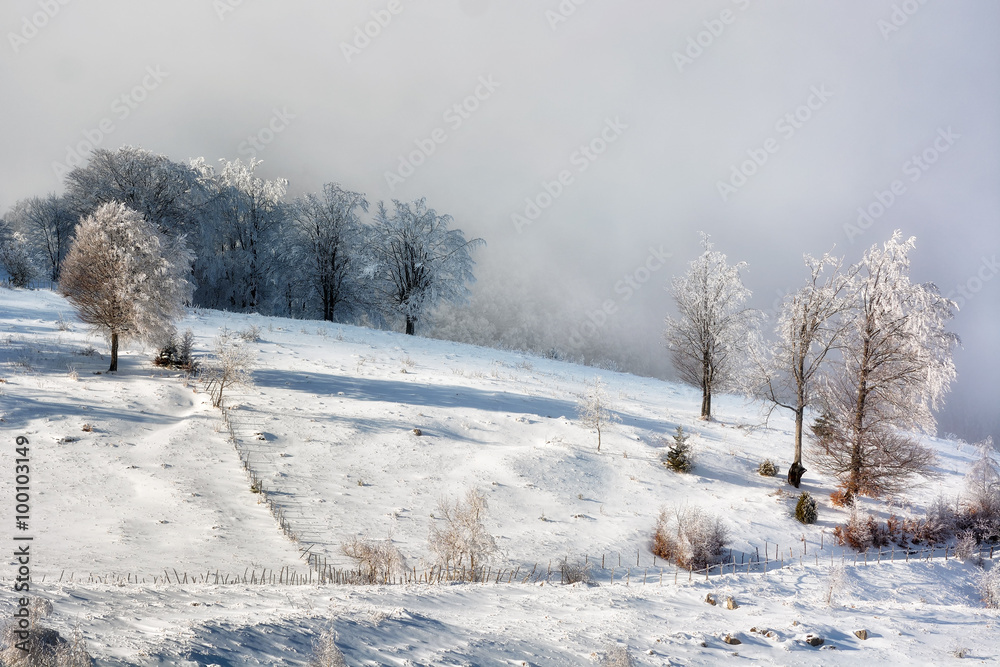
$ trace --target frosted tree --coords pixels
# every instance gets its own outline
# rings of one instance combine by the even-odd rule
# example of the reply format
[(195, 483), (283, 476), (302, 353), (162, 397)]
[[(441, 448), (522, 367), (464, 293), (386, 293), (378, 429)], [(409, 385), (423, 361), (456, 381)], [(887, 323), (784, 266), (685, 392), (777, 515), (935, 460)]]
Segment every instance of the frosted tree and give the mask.
[(702, 390), (701, 419), (711, 420), (711, 399), (714, 392), (735, 386), (745, 356), (746, 342), (756, 329), (758, 313), (744, 306), (752, 293), (742, 283), (739, 272), (747, 266), (745, 262), (730, 266), (725, 255), (714, 250), (707, 234), (702, 233), (701, 243), (704, 250), (701, 256), (690, 263), (688, 273), (672, 280), (669, 290), (676, 304), (679, 317), (666, 319), (665, 339), (675, 368), (683, 381)]
[(486, 529), (484, 521), (488, 505), (485, 494), (478, 489), (470, 488), (462, 500), (449, 501), (446, 497), (439, 500), (436, 521), (442, 521), (442, 526), (432, 524), (429, 532), (428, 543), (430, 550), (439, 564), (449, 569), (464, 568), (467, 560), (468, 564), (467, 578), (474, 581), (478, 576), (476, 570), (489, 561), (497, 549), (495, 539)]
[(238, 160), (228, 162), (224, 160), (221, 171), (217, 173), (201, 159), (192, 163), (210, 197), (206, 208), (201, 251), (196, 268), (198, 284), (197, 302), (203, 306), (249, 312), (257, 312), (270, 306), (275, 296), (275, 283), (281, 269), (281, 238), (279, 231), (286, 214), (283, 198), (287, 187), (286, 179), (264, 180), (255, 173), (261, 162), (252, 158), (247, 165)]
[(945, 330), (956, 304), (940, 295), (935, 285), (910, 283), (908, 253), (915, 247), (914, 237), (904, 241), (898, 229), (881, 248), (876, 244), (865, 253), (858, 272), (851, 310), (847, 314), (850, 323), (840, 347), (842, 360), (824, 381), (822, 400), (828, 420), (818, 453), (828, 470), (839, 477), (845, 496), (850, 499), (859, 494), (873, 497), (901, 492), (914, 474), (927, 471), (934, 460), (933, 452), (919, 444), (907, 431), (933, 432), (936, 426), (933, 412), (939, 408), (956, 374), (951, 352), (958, 342), (958, 336)]
[(20, 232), (16, 231), (4, 220), (0, 220), (0, 267), (7, 273), (10, 284), (15, 287), (27, 287), (36, 273), (36, 268), (32, 260), (30, 249), (23, 236)]
[(393, 202), (394, 208), (392, 214), (380, 201), (375, 217), (372, 233), (372, 258), (366, 270), (377, 300), (387, 312), (404, 317), (406, 334), (414, 335), (416, 322), (430, 309), (441, 302), (465, 301), (468, 296), (467, 283), (474, 282), (472, 251), (485, 243), (482, 239), (467, 240), (461, 230), (448, 228), (452, 221), (450, 215), (440, 215), (427, 207), (424, 198), (411, 203)]
[(357, 304), (360, 289), (358, 284), (362, 263), (360, 256), (363, 229), (357, 211), (368, 211), (368, 202), (362, 194), (343, 189), (339, 184), (325, 184), (321, 194), (309, 194), (296, 201), (291, 211), (297, 235), (295, 243), (302, 274), (311, 289), (318, 297), (322, 319), (332, 322), (339, 312)]
[(997, 454), (992, 437), (988, 437), (976, 444), (977, 458), (966, 477), (965, 481), (969, 498), (967, 505), (973, 514), (985, 519), (1000, 522), (1000, 462), (996, 459)]
[(75, 239), (63, 264), (59, 290), (77, 309), (80, 319), (106, 335), (110, 339), (111, 361), (109, 371), (117, 371), (119, 341), (140, 339), (154, 344), (167, 339), (173, 329), (172, 321), (183, 314), (183, 307), (191, 298), (192, 286), (188, 279), (193, 254), (186, 246), (184, 237), (169, 241), (141, 214), (120, 203), (101, 205), (93, 214), (82, 219), (76, 231)]
[(210, 394), (214, 407), (221, 407), (227, 390), (236, 387), (248, 388), (254, 386), (252, 372), (256, 364), (256, 355), (248, 346), (247, 341), (243, 340), (224, 330), (214, 341), (214, 359), (200, 376)]
[(580, 397), (577, 407), (577, 411), (580, 422), (585, 428), (596, 430), (597, 434), (597, 451), (600, 452), (602, 431), (612, 424), (621, 421), (620, 417), (609, 409), (609, 402), (603, 382), (599, 378), (595, 378), (592, 383), (587, 383), (587, 391)]
[(98, 149), (93, 152), (87, 165), (75, 168), (66, 175), (67, 196), (78, 216), (88, 215), (102, 205), (113, 202), (120, 202), (137, 211), (155, 226), (160, 233), (172, 238), (185, 234), (192, 239), (197, 231), (196, 225), (204, 199), (196, 171), (187, 165), (175, 162), (164, 156), (134, 146), (124, 146), (116, 150)]
[(17, 202), (5, 217), (9, 225), (20, 234), (29, 246), (35, 262), (41, 267), (52, 281), (58, 282), (62, 263), (70, 246), (73, 232), (79, 219), (65, 198), (51, 194), (44, 197), (33, 197)]
[(811, 274), (808, 280), (797, 292), (784, 297), (775, 331), (776, 341), (765, 350), (758, 345), (750, 345), (752, 369), (745, 379), (747, 392), (751, 397), (764, 400), (768, 406), (768, 414), (778, 407), (791, 411), (795, 418), (794, 455), (787, 477), (789, 483), (798, 488), (805, 469), (802, 465), (802, 444), (805, 410), (812, 404), (822, 370), (844, 337), (850, 322), (844, 315), (852, 307), (851, 293), (856, 266), (842, 272), (842, 261), (827, 254), (818, 259), (805, 254), (804, 261)]

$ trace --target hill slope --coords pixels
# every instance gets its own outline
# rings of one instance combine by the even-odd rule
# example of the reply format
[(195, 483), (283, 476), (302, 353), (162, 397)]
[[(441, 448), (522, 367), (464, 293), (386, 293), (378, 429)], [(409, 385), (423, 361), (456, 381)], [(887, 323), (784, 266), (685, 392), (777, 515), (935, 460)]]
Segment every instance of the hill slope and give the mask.
[[(317, 633), (332, 625), (350, 664), (588, 664), (611, 643), (626, 643), (640, 664), (712, 664), (726, 652), (782, 664), (825, 663), (940, 662), (961, 646), (978, 658), (996, 654), (995, 611), (982, 609), (975, 587), (977, 568), (950, 558), (908, 563), (900, 552), (887, 563), (854, 564), (854, 555), (830, 544), (832, 527), (846, 516), (826, 500), (833, 482), (811, 470), (802, 486), (820, 501), (820, 521), (805, 527), (790, 515), (796, 498), (780, 480), (755, 474), (765, 456), (782, 462), (791, 450), (791, 422), (779, 415), (763, 428), (756, 407), (726, 395), (715, 402), (718, 422), (697, 421), (698, 396), (683, 386), (517, 354), (326, 323), (193, 311), (180, 328), (192, 327), (201, 353), (222, 328), (256, 334), (256, 387), (227, 398), (238, 442), (300, 541), (288, 540), (249, 484), (217, 411), (198, 384), (153, 367), (140, 349), (123, 355), (118, 375), (105, 375), (104, 342), (90, 338), (61, 298), (48, 292), (1, 291), (0, 412), (9, 441), (19, 434), (31, 439), (33, 586), (55, 605), (51, 624), (63, 631), (78, 622), (92, 653), (109, 664), (302, 664)], [(457, 498), (472, 486), (485, 492), (489, 505), (486, 523), (501, 550), (492, 567), (547, 571), (562, 558), (591, 562), (598, 586), (528, 584), (353, 587), (176, 583), (176, 575), (306, 572), (303, 549), (335, 566), (350, 566), (339, 546), (353, 535), (390, 536), (416, 571), (430, 566), (427, 536), (440, 498)], [(780, 550), (783, 568), (696, 578), (654, 561), (648, 542), (661, 506), (698, 505), (724, 519), (735, 563)], [(897, 513), (920, 512), (936, 494), (956, 495), (973, 452), (959, 444), (928, 438), (939, 454), (939, 478), (913, 492)], [(622, 423), (604, 432), (601, 445), (576, 419), (576, 400), (595, 376), (602, 378)], [(675, 475), (661, 465), (662, 439), (679, 425), (692, 434), (698, 464), (692, 475)], [(734, 596), (741, 606), (734, 611), (702, 602), (706, 593)], [(0, 478), (5, 507), (13, 507), (13, 469)], [(826, 637), (825, 649), (801, 641), (809, 631)], [(727, 632), (744, 640), (736, 648), (720, 641)], [(851, 634), (864, 626), (870, 633), (866, 642)], [(771, 639), (749, 629), (774, 629)]]

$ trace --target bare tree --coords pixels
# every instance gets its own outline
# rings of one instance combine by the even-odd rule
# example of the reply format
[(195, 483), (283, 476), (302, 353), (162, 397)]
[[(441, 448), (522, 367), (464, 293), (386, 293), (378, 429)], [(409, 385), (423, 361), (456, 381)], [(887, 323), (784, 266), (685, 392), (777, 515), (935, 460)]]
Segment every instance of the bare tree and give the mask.
[(483, 522), (488, 505), (485, 494), (471, 487), (463, 500), (450, 501), (445, 498), (439, 500), (437, 511), (443, 524), (443, 528), (432, 524), (428, 537), (429, 548), (441, 565), (452, 569), (463, 568), (468, 561), (467, 577), (474, 580), (477, 575), (476, 570), (489, 560), (496, 551), (495, 539), (487, 530)]
[(253, 387), (252, 371), (256, 363), (256, 354), (248, 347), (247, 342), (227, 331), (223, 332), (213, 340), (215, 359), (202, 374), (202, 380), (210, 394), (214, 407), (221, 407), (225, 392), (232, 387)]
[(192, 285), (188, 280), (193, 254), (186, 246), (184, 238), (167, 240), (139, 213), (120, 203), (101, 205), (93, 214), (82, 219), (77, 229), (75, 240), (63, 264), (59, 290), (76, 308), (81, 319), (109, 337), (111, 348), (110, 371), (117, 371), (119, 341), (133, 338), (155, 343), (166, 340), (172, 330), (172, 321), (183, 314), (183, 307), (191, 299)]
[(581, 424), (588, 429), (593, 429), (597, 431), (597, 451), (600, 452), (602, 430), (614, 423), (621, 421), (620, 417), (609, 409), (609, 401), (602, 381), (595, 377), (592, 383), (587, 383), (587, 392), (580, 397), (577, 407), (577, 411)]
[(416, 322), (431, 308), (442, 301), (464, 301), (468, 294), (467, 283), (474, 281), (472, 251), (485, 243), (482, 239), (467, 240), (461, 230), (448, 228), (452, 220), (451, 216), (438, 214), (421, 199), (411, 204), (394, 201), (394, 211), (390, 214), (383, 203), (379, 203), (374, 223), (372, 249), (374, 256), (367, 270), (380, 301), (388, 311), (402, 316), (405, 320), (405, 333), (414, 335)]
[(65, 198), (51, 194), (45, 197), (33, 197), (17, 202), (7, 214), (6, 220), (10, 226), (21, 234), (30, 247), (39, 265), (44, 268), (49, 277), (54, 283), (58, 281), (62, 263), (69, 249), (78, 218)]
[(747, 375), (747, 392), (751, 397), (765, 400), (769, 407), (768, 414), (778, 407), (790, 410), (795, 417), (794, 457), (787, 476), (788, 482), (798, 488), (805, 469), (802, 465), (802, 441), (805, 410), (811, 404), (821, 370), (846, 333), (850, 321), (842, 316), (853, 304), (850, 297), (856, 267), (841, 272), (842, 261), (827, 254), (818, 259), (807, 255), (803, 259), (810, 272), (810, 278), (804, 286), (783, 300), (776, 329), (777, 339), (768, 350), (759, 350), (757, 346), (750, 346), (753, 371)]
[(845, 496), (850, 499), (859, 494), (875, 497), (904, 490), (913, 475), (927, 471), (934, 459), (932, 451), (919, 444), (907, 431), (932, 432), (935, 427), (934, 411), (939, 408), (956, 372), (951, 354), (959, 338), (944, 329), (956, 306), (941, 295), (933, 284), (910, 284), (908, 252), (916, 245), (913, 237), (904, 242), (898, 230), (882, 248), (875, 244), (866, 252), (859, 268), (848, 328), (841, 346), (842, 362), (824, 383), (822, 401), (829, 418), (817, 450), (828, 469), (840, 478)]
[(303, 264), (303, 271), (310, 286), (319, 295), (322, 318), (332, 322), (337, 311), (358, 298), (359, 286), (355, 284), (361, 270), (360, 247), (362, 239), (362, 226), (357, 210), (368, 211), (368, 202), (362, 194), (345, 190), (339, 184), (325, 184), (321, 195), (309, 194), (298, 200), (292, 208)]
[(757, 312), (744, 307), (752, 292), (742, 285), (739, 272), (747, 266), (744, 261), (730, 267), (725, 255), (714, 250), (707, 234), (702, 233), (703, 255), (691, 262), (687, 275), (673, 279), (669, 288), (678, 309), (678, 318), (667, 318), (665, 337), (674, 365), (682, 380), (702, 390), (701, 418), (711, 420), (711, 400), (713, 392), (733, 386), (738, 374), (746, 341), (754, 330), (758, 317)]

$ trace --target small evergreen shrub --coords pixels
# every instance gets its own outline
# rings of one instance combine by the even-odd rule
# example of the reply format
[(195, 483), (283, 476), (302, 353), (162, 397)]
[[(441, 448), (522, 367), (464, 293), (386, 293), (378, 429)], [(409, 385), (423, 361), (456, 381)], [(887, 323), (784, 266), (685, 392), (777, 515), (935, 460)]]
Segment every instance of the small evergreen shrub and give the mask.
[(779, 470), (776, 464), (770, 459), (765, 459), (759, 466), (757, 471), (761, 476), (772, 477), (777, 476)]
[(196, 373), (198, 364), (192, 357), (192, 351), (194, 338), (191, 329), (187, 329), (179, 341), (173, 332), (167, 341), (159, 350), (153, 362), (156, 366), (182, 370), (192, 373)]
[(667, 453), (663, 455), (662, 460), (663, 464), (668, 467), (677, 472), (688, 473), (692, 471), (694, 467), (694, 461), (691, 446), (686, 443), (690, 436), (685, 435), (681, 426), (677, 426), (676, 433), (672, 436), (673, 442)]
[(818, 517), (817, 503), (808, 492), (802, 492), (797, 502), (795, 510), (795, 516), (798, 521), (804, 524), (814, 524)]

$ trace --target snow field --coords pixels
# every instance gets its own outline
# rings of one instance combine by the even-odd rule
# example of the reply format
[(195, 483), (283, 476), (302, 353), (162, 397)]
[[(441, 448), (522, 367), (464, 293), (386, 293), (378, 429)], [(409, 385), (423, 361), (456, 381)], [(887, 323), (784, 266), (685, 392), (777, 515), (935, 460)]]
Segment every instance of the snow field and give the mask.
[[(765, 428), (756, 407), (730, 395), (716, 398), (717, 423), (697, 421), (698, 396), (683, 386), (513, 353), (332, 324), (193, 310), (178, 329), (193, 328), (197, 352), (204, 353), (220, 330), (258, 327), (256, 388), (234, 392), (227, 400), (243, 449), (302, 542), (288, 541), (250, 486), (216, 411), (198, 384), (150, 365), (151, 351), (123, 350), (118, 375), (106, 376), (105, 342), (89, 337), (64, 300), (50, 292), (1, 291), (0, 429), (31, 439), (35, 587), (55, 604), (52, 625), (66, 630), (79, 622), (92, 653), (109, 664), (304, 664), (312, 640), (332, 623), (349, 664), (591, 664), (610, 643), (626, 643), (639, 664), (714, 664), (730, 653), (770, 664), (941, 664), (958, 647), (983, 660), (997, 653), (996, 613), (979, 605), (973, 564), (937, 559), (924, 563), (839, 564), (843, 549), (830, 547), (832, 528), (847, 517), (827, 499), (834, 482), (810, 469), (802, 486), (819, 501), (818, 524), (805, 527), (790, 516), (797, 496), (782, 480), (755, 474), (765, 456), (784, 467), (792, 449), (791, 421), (776, 413)], [(339, 567), (350, 566), (339, 547), (350, 535), (390, 536), (414, 568), (429, 567), (427, 537), (439, 497), (457, 498), (473, 485), (488, 497), (487, 525), (501, 548), (495, 566), (529, 568), (562, 559), (618, 559), (652, 569), (649, 539), (660, 507), (692, 503), (724, 518), (735, 557), (792, 549), (792, 563), (777, 572), (685, 578), (642, 584), (634, 567), (628, 586), (600, 571), (597, 586), (540, 584), (355, 587), (262, 586), (151, 583), (164, 570), (196, 573), (291, 568), (304, 572), (303, 546)], [(973, 452), (948, 441), (927, 439), (939, 451), (939, 475), (891, 510), (918, 513), (938, 494), (957, 495)], [(576, 423), (576, 399), (595, 376), (601, 377), (622, 423), (604, 431), (602, 452), (596, 453), (596, 436)], [(672, 474), (658, 459), (678, 423), (692, 435), (697, 467), (692, 475)], [(144, 585), (78, 582), (90, 574), (146, 577)], [(704, 604), (705, 593), (736, 598), (739, 609)], [(814, 648), (801, 641), (811, 631), (837, 648)], [(0, 496), (11, 507), (12, 478), (1, 475)], [(740, 637), (740, 646), (721, 643), (726, 632)], [(775, 639), (749, 631), (753, 627), (774, 630)], [(861, 627), (870, 631), (867, 642), (852, 636)]]

